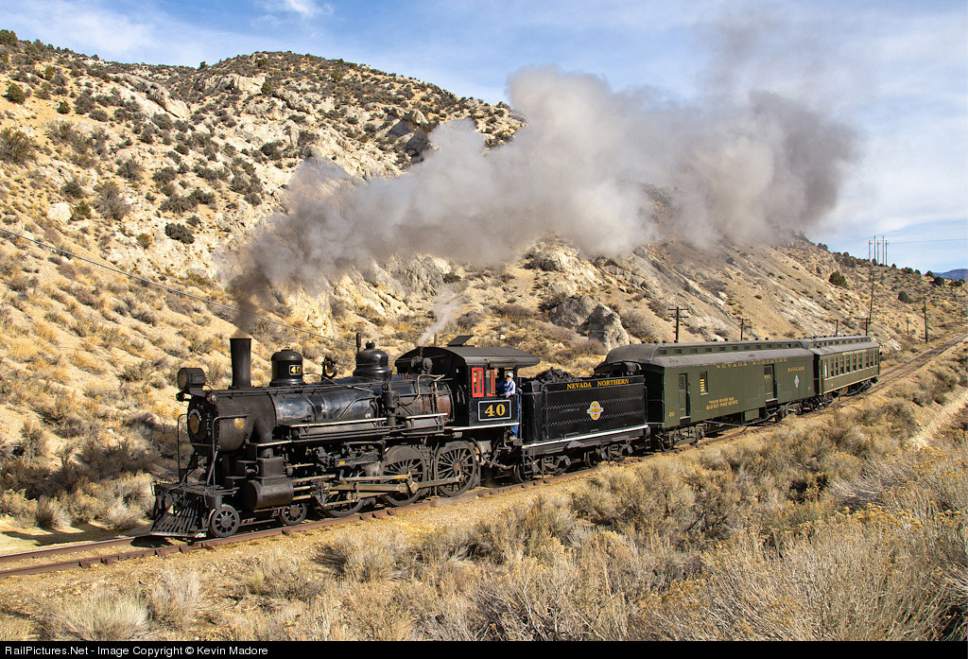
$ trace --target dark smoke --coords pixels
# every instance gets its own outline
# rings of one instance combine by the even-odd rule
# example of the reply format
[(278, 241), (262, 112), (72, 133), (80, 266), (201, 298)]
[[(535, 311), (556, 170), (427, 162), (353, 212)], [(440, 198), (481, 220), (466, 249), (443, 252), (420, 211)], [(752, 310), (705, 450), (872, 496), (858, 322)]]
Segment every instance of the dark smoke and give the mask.
[(512, 261), (538, 239), (553, 235), (570, 242), (587, 255), (622, 256), (644, 242), (673, 237), (706, 247), (724, 239), (742, 242), (771, 240), (811, 227), (836, 204), (845, 167), (854, 156), (854, 135), (846, 126), (798, 102), (767, 92), (751, 92), (734, 102), (721, 95), (688, 105), (666, 102), (647, 92), (614, 92), (601, 77), (565, 73), (550, 67), (517, 72), (509, 81), (510, 104), (528, 120), (509, 143), (489, 150), (469, 120), (440, 125), (430, 136), (435, 149), (400, 177), (356, 182), (330, 163), (309, 160), (297, 170), (286, 200), (286, 211), (272, 216), (246, 248), (232, 290), (243, 305), (264, 298), (269, 289), (321, 291), (332, 278), (350, 269), (363, 270), (394, 257), (428, 253), (478, 267)]

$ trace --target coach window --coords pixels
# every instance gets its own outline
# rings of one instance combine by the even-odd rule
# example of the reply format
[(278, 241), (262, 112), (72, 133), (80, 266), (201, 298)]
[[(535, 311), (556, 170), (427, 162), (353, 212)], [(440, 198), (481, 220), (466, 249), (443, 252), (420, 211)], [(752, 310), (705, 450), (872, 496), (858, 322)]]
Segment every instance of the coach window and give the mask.
[(494, 368), (489, 368), (486, 373), (486, 395), (490, 397), (496, 396), (496, 386), (498, 371)]
[(707, 385), (708, 371), (704, 371), (700, 373), (698, 383), (699, 391), (700, 395), (706, 395), (708, 392)]

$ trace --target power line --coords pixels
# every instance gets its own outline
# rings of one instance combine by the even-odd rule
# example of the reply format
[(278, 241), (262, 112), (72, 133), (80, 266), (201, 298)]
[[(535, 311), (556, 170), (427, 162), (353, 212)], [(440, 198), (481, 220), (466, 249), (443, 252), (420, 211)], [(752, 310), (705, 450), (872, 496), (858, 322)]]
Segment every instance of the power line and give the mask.
[[(0, 233), (5, 234), (13, 240), (22, 239), (60, 255), (79, 260), (107, 271), (130, 278), (148, 286), (153, 286), (170, 293), (188, 298), (229, 311), (236, 313), (243, 313), (241, 309), (233, 305), (218, 302), (206, 297), (168, 286), (142, 276), (122, 270), (116, 267), (99, 262), (70, 251), (20, 233), (0, 228)], [(317, 338), (324, 338), (319, 333), (299, 328), (284, 322), (264, 317), (259, 318), (265, 322)], [(14, 242), (15, 247), (22, 248)]]
[(903, 241), (891, 240), (890, 244), (894, 245), (901, 244), (911, 244), (930, 243), (943, 242), (964, 241), (968, 241), (968, 237), (956, 237), (958, 238), (940, 239), (931, 239), (919, 240)]

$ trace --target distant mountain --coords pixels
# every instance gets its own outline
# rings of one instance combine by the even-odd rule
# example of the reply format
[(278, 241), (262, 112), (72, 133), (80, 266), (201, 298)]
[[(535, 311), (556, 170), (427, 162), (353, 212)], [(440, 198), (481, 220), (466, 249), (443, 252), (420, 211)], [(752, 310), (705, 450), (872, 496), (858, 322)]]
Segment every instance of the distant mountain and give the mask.
[(939, 273), (939, 277), (940, 276), (947, 279), (965, 281), (968, 276), (968, 268), (960, 268), (947, 271), (948, 272)]

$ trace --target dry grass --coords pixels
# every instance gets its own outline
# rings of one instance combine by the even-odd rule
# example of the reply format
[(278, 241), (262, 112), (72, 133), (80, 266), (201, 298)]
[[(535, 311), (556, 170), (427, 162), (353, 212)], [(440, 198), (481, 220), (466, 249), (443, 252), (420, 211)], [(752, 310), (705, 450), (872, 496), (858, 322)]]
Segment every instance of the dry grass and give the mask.
[(178, 630), (183, 630), (192, 622), (200, 604), (201, 594), (201, 582), (196, 572), (177, 573), (173, 572), (164, 572), (161, 577), (146, 594), (147, 603), (152, 619), (159, 624)]
[(141, 594), (120, 593), (104, 589), (100, 589), (68, 606), (53, 610), (43, 626), (42, 637), (48, 639), (69, 639), (100, 641), (109, 640), (133, 640), (143, 638), (149, 626), (149, 610)]

